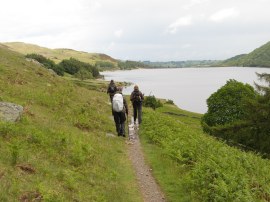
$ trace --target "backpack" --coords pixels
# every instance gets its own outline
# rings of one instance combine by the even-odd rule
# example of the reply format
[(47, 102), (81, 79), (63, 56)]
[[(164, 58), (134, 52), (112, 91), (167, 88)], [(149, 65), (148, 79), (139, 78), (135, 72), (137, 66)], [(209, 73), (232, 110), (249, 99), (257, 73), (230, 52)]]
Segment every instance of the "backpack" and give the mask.
[(117, 93), (117, 94), (114, 95), (112, 102), (113, 111), (116, 112), (122, 112), (124, 108), (123, 98), (122, 94)]
[(108, 91), (110, 93), (114, 93), (115, 91), (115, 86), (111, 85), (110, 84)]
[(133, 101), (138, 102), (142, 101), (141, 100), (140, 92), (138, 91), (134, 91), (133, 97)]

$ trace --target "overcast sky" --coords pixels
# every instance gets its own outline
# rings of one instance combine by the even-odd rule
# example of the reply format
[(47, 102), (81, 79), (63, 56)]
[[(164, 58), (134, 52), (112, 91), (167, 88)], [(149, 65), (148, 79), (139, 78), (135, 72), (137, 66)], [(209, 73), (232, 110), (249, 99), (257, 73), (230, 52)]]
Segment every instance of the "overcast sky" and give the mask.
[(70, 48), (82, 51), (104, 53), (118, 59), (162, 61), (177, 60), (226, 59), (238, 54), (247, 53), (264, 44), (270, 40), (270, 0), (10, 0), (1, 2), (0, 11), (0, 42), (19, 41), (31, 43), (50, 48)]

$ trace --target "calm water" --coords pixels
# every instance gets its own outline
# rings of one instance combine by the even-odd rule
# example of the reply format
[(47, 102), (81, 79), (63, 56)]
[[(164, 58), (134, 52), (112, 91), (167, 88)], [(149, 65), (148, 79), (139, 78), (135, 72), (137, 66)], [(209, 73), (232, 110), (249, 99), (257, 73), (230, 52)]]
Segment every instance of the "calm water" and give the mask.
[[(254, 68), (232, 67), (220, 68), (189, 68), (167, 69), (142, 69), (108, 72), (101, 72), (105, 76), (105, 80), (110, 80), (131, 82), (138, 85), (141, 91), (146, 95), (154, 95), (160, 98), (171, 99), (179, 107), (186, 110), (201, 113), (205, 113), (207, 110), (206, 99), (213, 93), (226, 83), (227, 80), (231, 79), (235, 79), (244, 83), (248, 83), (254, 86), (254, 81), (259, 82), (255, 73), (256, 72), (261, 73), (265, 72), (270, 74), (270, 68)], [(133, 91), (133, 86), (124, 89), (123, 94), (129, 94)]]

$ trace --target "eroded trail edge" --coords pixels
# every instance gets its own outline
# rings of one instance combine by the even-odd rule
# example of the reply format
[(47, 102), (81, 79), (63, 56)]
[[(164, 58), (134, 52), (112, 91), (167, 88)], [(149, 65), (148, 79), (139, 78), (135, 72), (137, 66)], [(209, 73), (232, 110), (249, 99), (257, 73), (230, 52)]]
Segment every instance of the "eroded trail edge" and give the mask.
[(150, 167), (145, 163), (144, 154), (143, 154), (138, 134), (139, 128), (138, 126), (131, 123), (128, 128), (129, 132), (129, 140), (127, 141), (128, 147), (128, 155), (133, 165), (134, 171), (135, 169), (137, 179), (140, 189), (142, 195), (145, 202), (162, 202), (166, 201), (164, 195), (161, 190), (159, 186), (156, 182), (152, 174)]

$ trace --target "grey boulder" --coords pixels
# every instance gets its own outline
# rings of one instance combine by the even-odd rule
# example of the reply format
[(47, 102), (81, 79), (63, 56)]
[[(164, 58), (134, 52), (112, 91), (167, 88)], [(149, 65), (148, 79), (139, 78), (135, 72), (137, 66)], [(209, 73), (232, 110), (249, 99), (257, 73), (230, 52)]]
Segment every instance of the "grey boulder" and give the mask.
[(4, 102), (0, 102), (0, 121), (11, 122), (15, 122), (19, 120), (20, 120), (21, 116), (23, 112), (23, 107), (19, 105), (12, 103)]

